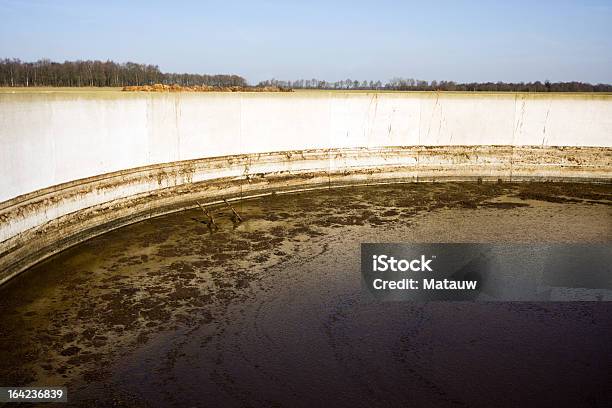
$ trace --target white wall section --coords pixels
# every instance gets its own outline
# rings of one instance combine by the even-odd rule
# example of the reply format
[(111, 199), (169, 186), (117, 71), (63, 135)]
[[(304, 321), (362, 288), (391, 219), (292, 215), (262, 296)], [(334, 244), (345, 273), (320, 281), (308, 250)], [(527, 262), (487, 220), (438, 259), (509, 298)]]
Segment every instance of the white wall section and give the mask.
[(505, 145), (510, 146), (590, 146), (609, 147), (612, 142), (612, 97), (605, 95), (506, 94), (402, 93), (297, 92), (293, 93), (137, 93), (108, 92), (101, 94), (92, 91), (80, 93), (0, 93), (0, 159), (3, 176), (0, 182), (0, 202), (32, 191), (78, 179), (135, 167), (193, 159), (249, 153), (332, 148), (397, 146)]

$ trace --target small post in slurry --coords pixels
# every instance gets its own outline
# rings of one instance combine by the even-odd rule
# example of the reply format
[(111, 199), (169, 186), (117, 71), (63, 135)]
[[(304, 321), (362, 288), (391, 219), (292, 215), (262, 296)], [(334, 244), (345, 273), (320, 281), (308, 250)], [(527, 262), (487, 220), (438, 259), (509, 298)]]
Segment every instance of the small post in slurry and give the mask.
[(228, 201), (225, 199), (223, 199), (223, 200), (228, 207), (230, 208), (233, 213), (232, 221), (237, 222), (242, 222), (243, 220), (242, 218), (234, 208), (234, 207), (230, 205)]
[(211, 229), (213, 228), (216, 230), (220, 229), (219, 228), (217, 224), (216, 224), (212, 215), (208, 210), (199, 203), (199, 201), (195, 201), (202, 210), (209, 220), (207, 224)]

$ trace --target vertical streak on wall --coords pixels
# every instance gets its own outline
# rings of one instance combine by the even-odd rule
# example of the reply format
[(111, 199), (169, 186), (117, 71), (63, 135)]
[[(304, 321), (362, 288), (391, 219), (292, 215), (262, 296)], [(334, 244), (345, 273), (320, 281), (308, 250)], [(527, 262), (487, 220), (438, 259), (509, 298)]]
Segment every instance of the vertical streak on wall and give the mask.
[[(146, 118), (145, 129), (147, 140), (151, 140), (151, 128), (152, 124), (151, 109), (151, 100), (150, 96), (145, 99), (145, 114)], [(151, 146), (150, 144), (147, 144), (147, 148), (146, 157), (147, 162), (152, 162), (151, 157), (152, 157)]]
[[(244, 95), (241, 93), (239, 96), (239, 114), (238, 112), (239, 120), (239, 127), (238, 142), (240, 151), (244, 151), (243, 146), (243, 101)], [(240, 182), (240, 201), (242, 204), (243, 193), (244, 189), (244, 185), (248, 180), (248, 175), (244, 173), (244, 176)], [(241, 212), (243, 208), (241, 205)]]
[[(54, 173), (52, 179), (57, 179), (57, 165), (58, 167), (57, 152), (56, 139), (52, 133), (50, 143), (51, 146), (53, 171)], [(53, 122), (54, 111), (55, 109), (55, 104), (51, 104), (50, 108), (51, 114), (50, 122)]]
[(518, 94), (515, 93), (514, 100), (514, 109), (512, 125), (512, 137), (511, 141), (512, 141), (510, 148), (511, 148), (510, 163), (510, 174), (509, 181), (512, 182), (513, 173), (514, 151), (514, 145), (517, 119), (516, 114), (517, 110)]
[(546, 142), (546, 128), (548, 121), (549, 116), (552, 105), (552, 100), (549, 100), (545, 118), (543, 128), (543, 134), (542, 143), (542, 147), (544, 147)]
[(176, 161), (180, 161), (181, 159), (181, 138), (179, 124), (179, 119), (180, 113), (179, 115), (180, 101), (180, 93), (175, 93), (174, 103), (175, 117), (175, 126), (177, 138), (177, 146)]
[[(421, 132), (422, 114), (422, 110), (423, 98), (421, 98), (418, 105), (419, 107), (419, 117), (417, 127), (418, 125), (418, 141), (417, 145), (421, 147)], [(417, 150), (416, 159), (416, 172), (417, 170), (416, 181), (418, 182), (419, 167), (420, 161), (420, 155), (418, 151)]]

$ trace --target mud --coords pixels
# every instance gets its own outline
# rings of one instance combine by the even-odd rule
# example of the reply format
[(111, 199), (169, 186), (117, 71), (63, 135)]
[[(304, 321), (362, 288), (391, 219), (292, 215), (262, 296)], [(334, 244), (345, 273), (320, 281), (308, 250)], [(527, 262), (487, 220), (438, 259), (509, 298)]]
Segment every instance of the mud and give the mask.
[(336, 189), (265, 197), (234, 204), (246, 222), (234, 224), (229, 208), (212, 208), (219, 230), (211, 232), (200, 209), (176, 213), (130, 225), (71, 248), (15, 278), (0, 289), (0, 385), (67, 385), (70, 406), (315, 406), (325, 404), (360, 406), (392, 405), (469, 406), (516, 406), (523, 402), (599, 406), (611, 400), (608, 369), (612, 362), (612, 305), (605, 303), (414, 303), (380, 304), (369, 298), (360, 288), (359, 242), (612, 242), (612, 185), (603, 184), (532, 183), (528, 184), (425, 183)]

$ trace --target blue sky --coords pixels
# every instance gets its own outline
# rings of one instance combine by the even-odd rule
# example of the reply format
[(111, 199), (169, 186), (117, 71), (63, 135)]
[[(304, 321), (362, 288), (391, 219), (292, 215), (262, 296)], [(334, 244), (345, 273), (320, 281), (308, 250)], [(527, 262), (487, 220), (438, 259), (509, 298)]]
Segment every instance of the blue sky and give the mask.
[(333, 81), (346, 78), (384, 81), (394, 77), (464, 81), (532, 81), (536, 80), (601, 82), (612, 83), (612, 1), (402, 1), (256, 1), (105, 1), (95, 2), (64, 0), (47, 1), (0, 0), (0, 57), (14, 57), (29, 61), (44, 58), (55, 60), (96, 59), (158, 64), (166, 72), (233, 73), (245, 76), (251, 83), (270, 78), (284, 79), (315, 78)]

